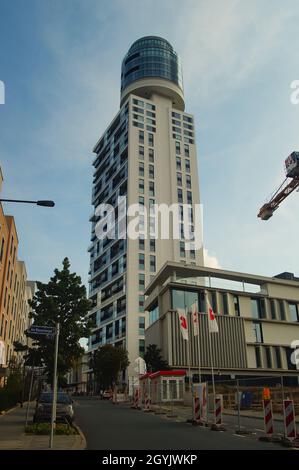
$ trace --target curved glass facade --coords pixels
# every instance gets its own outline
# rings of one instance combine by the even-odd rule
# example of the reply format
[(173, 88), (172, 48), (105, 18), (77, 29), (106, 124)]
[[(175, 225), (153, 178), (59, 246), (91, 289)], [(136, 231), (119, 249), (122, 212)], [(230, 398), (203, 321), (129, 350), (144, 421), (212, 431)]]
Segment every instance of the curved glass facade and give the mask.
[(140, 39), (133, 43), (123, 60), (121, 74), (121, 92), (130, 84), (138, 79), (150, 77), (157, 77), (169, 80), (176, 84), (183, 90), (182, 73), (180, 59), (169, 42), (162, 38), (153, 36), (149, 36)]

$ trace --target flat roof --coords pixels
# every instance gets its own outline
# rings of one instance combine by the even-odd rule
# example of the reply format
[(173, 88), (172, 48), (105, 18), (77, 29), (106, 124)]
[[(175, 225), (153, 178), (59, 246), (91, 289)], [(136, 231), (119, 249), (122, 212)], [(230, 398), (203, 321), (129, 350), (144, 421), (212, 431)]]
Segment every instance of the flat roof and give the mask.
[(183, 264), (179, 262), (168, 261), (161, 268), (150, 283), (145, 290), (145, 295), (150, 295), (155, 288), (164, 284), (167, 280), (167, 279), (175, 274), (177, 278), (211, 277), (233, 281), (242, 282), (249, 284), (257, 285), (261, 286), (265, 284), (272, 284), (295, 287), (299, 288), (299, 282), (295, 280), (281, 279), (282, 278), (261, 276), (252, 274), (213, 268), (205, 266), (200, 266), (188, 264)]

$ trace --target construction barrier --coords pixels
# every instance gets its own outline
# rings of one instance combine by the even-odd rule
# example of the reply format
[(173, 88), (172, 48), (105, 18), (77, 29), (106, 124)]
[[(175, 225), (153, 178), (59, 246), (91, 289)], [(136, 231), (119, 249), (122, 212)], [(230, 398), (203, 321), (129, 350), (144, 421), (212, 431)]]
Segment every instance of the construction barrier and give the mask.
[(273, 435), (274, 431), (273, 422), (273, 418), (272, 403), (271, 399), (264, 399), (263, 402), (264, 419), (265, 431), (266, 435), (271, 437)]
[(217, 425), (221, 425), (222, 423), (222, 402), (221, 397), (216, 397), (215, 400), (215, 424)]
[(150, 400), (148, 395), (145, 391), (144, 398), (144, 410), (145, 412), (149, 412), (151, 411), (150, 406)]
[(295, 417), (294, 404), (293, 400), (283, 400), (284, 423), (285, 429), (285, 437), (290, 440), (294, 440), (296, 437), (296, 426)]
[(193, 413), (194, 421), (197, 423), (199, 423), (201, 419), (200, 406), (200, 401), (199, 397), (195, 397), (197, 396), (193, 397)]

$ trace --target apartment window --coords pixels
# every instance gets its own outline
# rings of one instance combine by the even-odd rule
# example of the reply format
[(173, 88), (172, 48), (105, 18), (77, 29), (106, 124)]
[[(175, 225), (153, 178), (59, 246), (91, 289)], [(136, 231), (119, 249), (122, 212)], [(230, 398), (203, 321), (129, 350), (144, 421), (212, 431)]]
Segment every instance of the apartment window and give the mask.
[(152, 205), (153, 206), (155, 203), (155, 199), (150, 198), (149, 201), (149, 205), (150, 209)]
[(145, 275), (143, 274), (139, 274), (139, 290), (143, 291), (145, 287)]
[(10, 270), (11, 264), (9, 260), (7, 275), (7, 282), (9, 280)]
[(182, 186), (182, 174), (178, 172), (177, 173), (177, 184), (178, 186)]
[(145, 352), (145, 341), (144, 339), (140, 339), (139, 342), (139, 356), (142, 357), (144, 356)]
[(178, 198), (178, 202), (181, 203), (183, 203), (183, 194), (182, 189), (179, 188), (177, 191)]
[(189, 189), (191, 189), (191, 177), (190, 175), (186, 175), (186, 187)]
[(240, 313), (239, 300), (238, 296), (234, 296), (233, 298), (234, 306), (235, 316), (240, 316)]
[(144, 122), (144, 117), (136, 114), (133, 114), (133, 119), (141, 122)]
[(253, 322), (252, 327), (253, 327), (253, 331), (254, 341), (256, 343), (263, 343), (263, 337), (262, 328), (262, 324), (259, 322)]
[(144, 311), (144, 295), (139, 295), (139, 311), (142, 312)]
[(175, 144), (176, 154), (179, 155), (180, 155), (181, 151), (181, 146), (180, 142), (176, 141)]
[(228, 307), (228, 298), (226, 293), (223, 293), (222, 296), (223, 312), (224, 315), (228, 315), (229, 314)]
[(144, 250), (145, 248), (145, 242), (144, 238), (139, 238), (139, 250)]
[(176, 169), (181, 171), (181, 158), (177, 157), (176, 160)]
[(143, 196), (139, 196), (139, 204), (143, 206), (144, 206), (144, 197)]
[(187, 202), (188, 204), (192, 204), (192, 193), (189, 191), (187, 191)]
[(275, 300), (271, 299), (270, 302), (270, 307), (271, 317), (272, 319), (276, 319), (276, 309)]
[(177, 127), (174, 127), (173, 125), (172, 130), (173, 132), (181, 134), (181, 128)]
[(144, 131), (139, 131), (139, 142), (140, 144), (144, 144)]
[(7, 286), (5, 290), (4, 303), (4, 308), (6, 308), (7, 296), (7, 290), (8, 292)]
[(154, 255), (150, 255), (150, 272), (155, 272), (156, 270), (156, 257)]
[(140, 270), (144, 270), (145, 262), (145, 255), (143, 253), (139, 253), (139, 268)]
[(185, 171), (189, 173), (190, 171), (190, 160), (185, 160)]
[(150, 133), (148, 135), (148, 145), (151, 147), (155, 146), (154, 145), (154, 134)]
[(181, 115), (179, 113), (173, 112), (172, 113), (172, 117), (176, 119), (180, 119), (179, 120), (181, 119)]
[(146, 115), (154, 119), (156, 118), (156, 114), (153, 112), (147, 110), (146, 113)]
[(133, 126), (136, 127), (140, 129), (144, 129), (144, 124), (140, 122), (133, 121)]
[(252, 298), (251, 301), (252, 314), (253, 318), (257, 318), (261, 319), (266, 317), (265, 307), (265, 303), (264, 299), (256, 299)]
[(188, 144), (184, 144), (184, 153), (185, 157), (189, 158), (190, 157), (189, 146)]
[(185, 257), (185, 244), (184, 242), (180, 242), (180, 257)]
[(154, 105), (150, 103), (146, 103), (146, 109), (153, 111), (155, 111), (156, 108), (155, 105)]
[(150, 239), (150, 250), (151, 252), (155, 252), (156, 248), (156, 240), (154, 239)]
[(194, 249), (190, 249), (189, 254), (189, 255), (191, 259), (195, 259), (195, 250)]
[(144, 102), (140, 100), (136, 99), (133, 99), (133, 104), (135, 105), (143, 108), (144, 106)]
[(175, 119), (172, 119), (172, 124), (175, 126), (181, 127), (181, 122)]
[(145, 329), (145, 317), (141, 317), (140, 315), (139, 320), (139, 335), (144, 335)]
[(139, 146), (139, 159), (142, 159), (143, 161), (144, 157), (144, 148), (143, 146)]
[(143, 194), (144, 194), (144, 181), (143, 179), (139, 179), (139, 192)]
[(285, 316), (285, 307), (284, 302), (283, 300), (279, 300), (279, 306), (280, 320), (285, 321), (286, 317)]
[(143, 178), (144, 174), (144, 165), (143, 163), (139, 163), (139, 176), (142, 176)]
[(217, 307), (217, 296), (215, 291), (213, 291), (211, 292), (211, 296), (212, 306), (213, 312), (217, 312), (218, 308)]
[(269, 370), (270, 369), (272, 368), (272, 363), (271, 348), (267, 346), (268, 347), (265, 347), (266, 364), (266, 366)]
[(4, 249), (4, 245), (5, 241), (3, 237), (2, 239), (1, 246), (0, 257), (0, 261), (1, 263), (3, 259)]
[(299, 320), (298, 312), (298, 308), (297, 304), (291, 303), (289, 303), (290, 320), (293, 322), (298, 322)]
[(154, 150), (153, 148), (149, 148), (148, 153), (149, 162), (154, 162)]
[(150, 181), (149, 184), (149, 195), (151, 196), (155, 196), (155, 187), (154, 182)]
[(257, 368), (261, 368), (262, 367), (261, 358), (261, 354), (260, 347), (255, 347), (255, 351), (256, 365)]
[(144, 114), (144, 109), (137, 107), (133, 106), (133, 112), (140, 113), (140, 114)]
[(153, 179), (154, 177), (154, 165), (149, 165), (149, 178)]
[(280, 347), (278, 346), (274, 347), (274, 349), (276, 362), (276, 366), (278, 369), (282, 368), (281, 355)]

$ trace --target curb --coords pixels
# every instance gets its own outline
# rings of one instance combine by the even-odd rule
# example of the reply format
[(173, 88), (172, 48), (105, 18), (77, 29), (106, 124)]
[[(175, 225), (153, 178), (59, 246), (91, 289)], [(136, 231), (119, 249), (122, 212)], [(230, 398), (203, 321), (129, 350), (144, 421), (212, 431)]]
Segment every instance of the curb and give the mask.
[(81, 439), (81, 440), (80, 444), (76, 445), (76, 444), (73, 446), (71, 450), (86, 450), (87, 446), (87, 444), (85, 436), (80, 428), (77, 424), (73, 423), (73, 426), (77, 431)]

